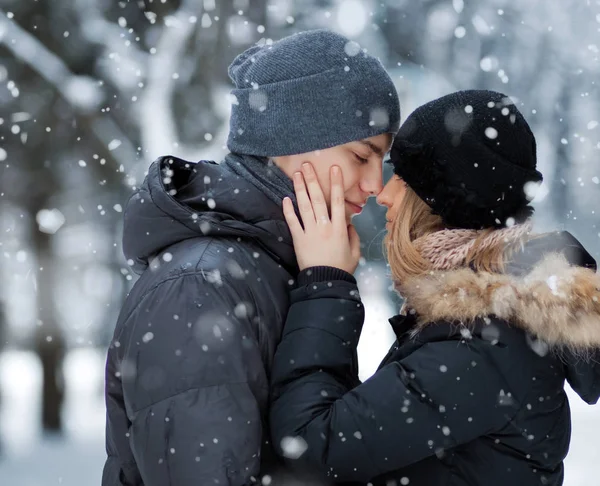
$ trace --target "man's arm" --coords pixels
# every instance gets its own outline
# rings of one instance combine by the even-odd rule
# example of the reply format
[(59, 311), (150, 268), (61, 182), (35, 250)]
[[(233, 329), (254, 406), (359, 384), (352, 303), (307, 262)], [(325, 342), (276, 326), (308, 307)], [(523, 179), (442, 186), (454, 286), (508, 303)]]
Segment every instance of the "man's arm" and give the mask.
[(177, 277), (162, 283), (143, 299), (130, 324), (135, 326), (124, 357), (122, 375), (125, 400), (128, 405), (131, 423), (128, 439), (145, 486), (216, 484), (238, 486), (249, 484), (259, 473), (263, 414), (266, 408), (268, 393), (266, 375), (255, 335), (247, 318), (234, 310), (241, 300), (238, 290), (244, 283), (210, 279), (202, 272)]
[(128, 434), (131, 424), (127, 416), (125, 409), (121, 380), (116, 358), (116, 348), (112, 345), (109, 350), (105, 373), (106, 421), (106, 448), (107, 458), (103, 469), (102, 486), (139, 486), (143, 484), (128, 442)]

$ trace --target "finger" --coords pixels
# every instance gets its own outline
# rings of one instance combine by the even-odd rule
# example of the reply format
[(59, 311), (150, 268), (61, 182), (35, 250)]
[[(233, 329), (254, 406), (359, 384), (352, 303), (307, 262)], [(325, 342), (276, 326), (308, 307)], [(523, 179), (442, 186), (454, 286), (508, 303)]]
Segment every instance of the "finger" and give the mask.
[(331, 184), (331, 219), (332, 223), (340, 228), (346, 228), (346, 216), (345, 201), (343, 183), (343, 176), (341, 170), (338, 166), (332, 166), (330, 176)]
[(315, 224), (315, 219), (311, 202), (308, 194), (306, 188), (302, 172), (295, 172), (293, 177), (294, 187), (300, 215), (303, 224), (305, 228), (308, 226)]
[(286, 221), (290, 230), (292, 237), (294, 237), (303, 233), (303, 229), (296, 215), (292, 201), (288, 196), (283, 199), (283, 213)]
[(357, 261), (360, 259), (361, 254), (360, 245), (360, 241), (359, 236), (354, 226), (355, 225), (349, 225), (348, 230), (349, 241), (351, 254)]
[(316, 173), (311, 163), (305, 162), (302, 166), (302, 170), (308, 191), (314, 214), (315, 220), (318, 224), (325, 224), (330, 222), (329, 214), (327, 206), (320, 183), (317, 178)]

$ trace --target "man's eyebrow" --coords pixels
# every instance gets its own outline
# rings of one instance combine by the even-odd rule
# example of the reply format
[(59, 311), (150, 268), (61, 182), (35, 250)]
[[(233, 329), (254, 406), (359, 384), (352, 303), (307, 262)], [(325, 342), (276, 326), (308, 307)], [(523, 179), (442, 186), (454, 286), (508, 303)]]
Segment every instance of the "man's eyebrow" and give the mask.
[(358, 142), (368, 147), (374, 153), (379, 156), (383, 158), (385, 154), (384, 150), (374, 143), (368, 140), (359, 140)]

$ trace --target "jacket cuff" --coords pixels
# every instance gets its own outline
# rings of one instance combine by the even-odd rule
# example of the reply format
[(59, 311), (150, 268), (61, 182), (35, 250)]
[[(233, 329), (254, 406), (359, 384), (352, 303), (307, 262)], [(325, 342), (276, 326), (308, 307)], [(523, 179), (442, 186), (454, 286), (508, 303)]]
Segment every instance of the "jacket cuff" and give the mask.
[(298, 286), (303, 286), (319, 282), (340, 281), (345, 281), (356, 285), (356, 281), (353, 275), (339, 268), (327, 266), (313, 266), (303, 270), (298, 274), (297, 281)]

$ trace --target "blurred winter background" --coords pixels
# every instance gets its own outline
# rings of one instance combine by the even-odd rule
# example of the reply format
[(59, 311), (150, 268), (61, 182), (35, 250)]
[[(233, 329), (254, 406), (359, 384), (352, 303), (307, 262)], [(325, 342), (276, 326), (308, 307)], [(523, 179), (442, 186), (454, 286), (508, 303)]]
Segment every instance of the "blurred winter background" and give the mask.
[[(597, 259), (600, 255), (600, 85), (600, 0), (583, 0), (251, 0), (0, 0), (0, 393), (0, 485), (99, 485), (104, 456), (103, 356), (122, 300), (135, 279), (123, 258), (120, 245), (122, 212), (131, 190), (140, 183), (151, 160), (166, 152), (193, 160), (208, 158), (219, 160), (225, 152), (229, 104), (227, 66), (236, 54), (255, 42), (268, 42), (300, 30), (325, 27), (344, 33), (381, 58), (390, 71), (401, 95), (403, 118), (419, 104), (458, 88), (492, 88), (516, 98), (538, 137), (539, 162), (546, 179), (536, 201), (539, 228), (566, 228), (579, 237)], [(364, 242), (365, 264), (359, 268), (361, 287), (369, 314), (360, 346), (361, 376), (369, 376), (393, 339), (385, 320), (396, 312), (398, 302), (391, 293), (381, 253), (383, 214), (372, 201), (356, 222)], [(599, 438), (600, 410), (573, 398), (573, 445), (567, 461), (566, 485), (596, 484), (600, 475)]]

